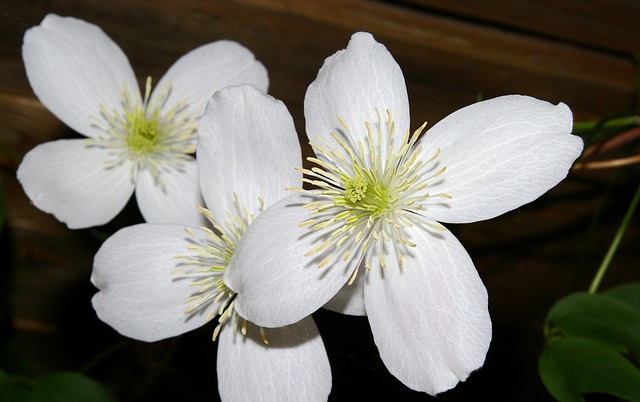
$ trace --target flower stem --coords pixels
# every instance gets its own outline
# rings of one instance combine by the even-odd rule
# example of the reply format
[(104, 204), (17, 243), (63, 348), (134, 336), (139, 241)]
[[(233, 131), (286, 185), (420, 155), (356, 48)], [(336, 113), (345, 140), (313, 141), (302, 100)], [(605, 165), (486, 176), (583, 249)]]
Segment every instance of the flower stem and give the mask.
[(573, 128), (574, 134), (581, 134), (597, 128), (612, 129), (622, 129), (634, 126), (640, 124), (640, 114), (635, 113), (611, 117), (607, 119), (590, 121), (575, 122)]
[(589, 291), (590, 294), (594, 294), (599, 286), (616, 251), (629, 223), (637, 205), (640, 199), (640, 185), (639, 185), (629, 206), (621, 224), (599, 268), (590, 286)]

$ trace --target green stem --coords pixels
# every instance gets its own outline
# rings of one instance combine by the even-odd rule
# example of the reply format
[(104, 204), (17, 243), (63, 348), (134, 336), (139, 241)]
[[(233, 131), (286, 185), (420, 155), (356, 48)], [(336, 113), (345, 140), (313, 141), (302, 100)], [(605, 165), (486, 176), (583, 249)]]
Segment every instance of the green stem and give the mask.
[(620, 226), (598, 270), (590, 286), (589, 291), (590, 294), (594, 294), (601, 282), (616, 251), (629, 223), (637, 205), (640, 199), (640, 185), (639, 185), (631, 202)]
[(634, 113), (614, 117), (604, 120), (574, 122), (573, 130), (574, 134), (580, 134), (591, 130), (595, 128), (608, 129), (621, 129), (634, 126), (640, 124), (640, 114)]

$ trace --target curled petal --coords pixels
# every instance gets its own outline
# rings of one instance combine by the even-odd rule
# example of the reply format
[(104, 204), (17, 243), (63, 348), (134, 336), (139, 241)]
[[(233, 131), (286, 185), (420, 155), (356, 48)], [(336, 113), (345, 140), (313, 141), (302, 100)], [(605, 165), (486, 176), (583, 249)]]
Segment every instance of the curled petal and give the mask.
[(183, 226), (174, 225), (141, 224), (122, 229), (106, 240), (95, 256), (91, 281), (100, 290), (92, 299), (93, 306), (99, 318), (127, 337), (149, 342), (155, 341), (179, 335), (201, 326), (206, 322), (204, 317), (198, 314), (188, 315), (184, 313), (186, 306), (185, 301), (197, 291), (186, 278), (176, 276), (173, 272), (178, 270), (182, 261), (175, 256), (186, 254), (190, 243)]
[(301, 223), (309, 218), (307, 210), (301, 207), (308, 201), (307, 195), (298, 194), (283, 199), (266, 210), (251, 224), (243, 236), (228, 267), (225, 271), (224, 280), (237, 294), (235, 305), (236, 311), (247, 320), (264, 327), (277, 327), (292, 324), (311, 314), (333, 297), (348, 280), (355, 267), (353, 261), (345, 262), (340, 254), (333, 257), (328, 265), (319, 267), (327, 256), (330, 247), (312, 255), (305, 256), (309, 251), (321, 245), (331, 232), (331, 229), (320, 229), (312, 231), (307, 227), (300, 227)]
[(572, 164), (582, 151), (583, 141), (572, 133), (572, 113), (565, 104), (555, 105), (526, 96), (510, 95), (476, 103), (452, 113), (429, 130), (419, 141), (424, 148), (423, 155), (430, 158), (438, 147), (441, 151), (435, 162), (446, 168), (446, 172), (426, 189), (432, 194), (444, 193), (452, 197), (448, 199), (439, 198), (432, 204), (427, 203), (424, 215), (438, 221), (452, 223), (465, 223), (489, 219), (519, 207), (536, 199), (565, 178)]
[(178, 102), (185, 101), (189, 109), (201, 114), (212, 95), (217, 91), (226, 87), (244, 84), (250, 84), (264, 91), (267, 90), (269, 81), (266, 69), (260, 62), (256, 60), (252, 52), (238, 43), (226, 40), (221, 40), (201, 46), (189, 52), (176, 61), (158, 83), (150, 99), (152, 104), (167, 85), (172, 86), (162, 110), (164, 114)]
[(39, 145), (26, 154), (19, 167), (17, 177), (29, 197), (36, 207), (53, 215), (73, 229), (85, 228), (105, 224), (117, 215), (124, 207), (134, 190), (134, 186), (131, 176), (131, 167), (127, 160), (117, 165), (106, 166), (105, 161), (111, 158), (109, 151), (99, 147), (91, 147), (83, 140), (59, 140)]
[[(317, 137), (331, 142), (330, 132), (345, 131), (337, 116), (343, 119), (347, 125), (354, 144), (361, 140), (366, 149), (367, 143), (367, 129), (364, 122), (369, 122), (373, 131), (373, 140), (377, 141), (378, 120), (377, 109), (382, 125), (380, 129), (382, 133), (380, 151), (384, 162), (387, 149), (387, 134), (390, 129), (387, 116), (387, 110), (391, 113), (395, 126), (394, 133), (401, 138), (409, 128), (409, 106), (405, 82), (401, 69), (384, 45), (377, 42), (369, 33), (360, 32), (353, 35), (347, 48), (338, 52), (326, 59), (315, 80), (307, 89), (304, 104), (307, 135), (313, 143)], [(396, 151), (400, 146), (401, 141), (394, 141)]]
[(160, 172), (158, 177), (154, 177), (149, 170), (143, 169), (138, 171), (138, 176), (136, 184), (136, 198), (141, 212), (145, 220), (150, 223), (167, 223), (182, 224), (195, 227), (203, 226), (206, 221), (196, 206), (204, 204), (200, 191), (196, 161), (192, 158), (188, 158), (183, 163), (181, 167), (176, 169), (166, 169)]
[(299, 142), (292, 118), (284, 104), (250, 85), (243, 85), (224, 89), (216, 93), (208, 104), (199, 126), (199, 141), (197, 151), (198, 163), (201, 174), (201, 186), (207, 206), (219, 220), (225, 217), (226, 212), (234, 212), (234, 193), (237, 197), (238, 204), (247, 209), (249, 214), (257, 215), (260, 211), (259, 199), (262, 199), (265, 208), (288, 195), (286, 188), (299, 186), (301, 174), (294, 169), (301, 165), (301, 154)]
[(100, 104), (108, 110), (119, 109), (124, 87), (139, 101), (141, 98), (136, 78), (127, 58), (120, 48), (97, 26), (72, 17), (61, 17), (54, 14), (48, 14), (41, 24), (28, 30), (24, 37), (22, 53), (28, 79), (33, 90), (41, 102), (62, 121), (76, 131), (86, 136), (95, 137), (102, 133), (92, 125), (91, 118), (100, 116)]
[(331, 389), (331, 372), (325, 348), (317, 328), (312, 318), (308, 317), (300, 322), (281, 328), (265, 329), (265, 335), (268, 345), (264, 343), (257, 327), (249, 324), (246, 336), (233, 332), (230, 325), (223, 326), (219, 339), (217, 368), (218, 383), (221, 399), (225, 401), (326, 401)]
[[(389, 371), (408, 387), (434, 395), (452, 388), (460, 381), (464, 381), (471, 372), (482, 366), (491, 340), (491, 325), (488, 309), (487, 293), (468, 254), (455, 237), (449, 231), (434, 233), (416, 230), (413, 240), (416, 245), (400, 267), (394, 254), (387, 258), (388, 266), (372, 268), (368, 273), (365, 286), (365, 301), (369, 320), (374, 338), (382, 359)], [(389, 252), (393, 254), (395, 250), (391, 246)]]

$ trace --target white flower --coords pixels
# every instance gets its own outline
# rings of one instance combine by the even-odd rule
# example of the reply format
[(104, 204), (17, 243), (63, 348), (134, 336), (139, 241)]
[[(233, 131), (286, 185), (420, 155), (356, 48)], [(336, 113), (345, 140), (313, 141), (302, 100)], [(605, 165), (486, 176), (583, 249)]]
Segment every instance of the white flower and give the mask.
[[(243, 233), (262, 209), (287, 195), (285, 188), (299, 182), (300, 174), (293, 169), (301, 162), (300, 149), (293, 122), (284, 104), (248, 85), (223, 89), (215, 94), (208, 104), (199, 126), (198, 163), (202, 193), (208, 209), (199, 208), (214, 226), (210, 229), (168, 224), (142, 224), (122, 229), (107, 240), (96, 254), (92, 281), (100, 291), (92, 299), (98, 317), (126, 336), (145, 341), (154, 341), (181, 334), (201, 326), (219, 314), (218, 325), (212, 330), (214, 339), (219, 337), (217, 367), (219, 390), (223, 401), (326, 401), (331, 388), (331, 373), (324, 345), (312, 317), (301, 317), (301, 321), (283, 328), (260, 329), (234, 314), (234, 301), (237, 295), (222, 279), (228, 263), (234, 259), (234, 251), (243, 241)], [(272, 271), (275, 267), (257, 263), (263, 271)], [(241, 270), (246, 268), (236, 264), (233, 269)]]
[[(532, 201), (560, 182), (583, 148), (581, 139), (571, 134), (573, 114), (565, 104), (554, 105), (526, 96), (507, 96), (479, 102), (451, 114), (422, 135), (424, 125), (410, 134), (409, 105), (402, 71), (385, 47), (363, 32), (353, 36), (347, 48), (328, 58), (305, 95), (306, 130), (316, 154), (313, 168), (302, 170), (315, 189), (299, 192), (273, 205), (260, 215), (245, 234), (223, 278), (238, 294), (234, 306), (240, 315), (260, 326), (281, 326), (297, 321), (327, 303), (334, 310), (367, 316), (381, 357), (390, 372), (412, 389), (434, 394), (450, 389), (483, 364), (492, 335), (486, 291), (466, 250), (441, 223), (466, 223), (492, 218)], [(276, 270), (260, 270), (262, 264), (273, 266)], [(248, 269), (234, 270), (235, 263)]]
[(181, 57), (151, 91), (151, 77), (146, 80), (144, 97), (140, 92), (136, 78), (125, 54), (99, 27), (78, 19), (50, 14), (46, 16), (40, 25), (28, 30), (24, 36), (23, 57), (29, 82), (40, 101), (64, 123), (89, 139), (59, 140), (39, 145), (27, 154), (20, 166), (17, 175), (25, 191), (36, 207), (55, 216), (71, 228), (82, 228), (104, 224), (120, 212), (135, 190), (137, 202), (144, 218), (147, 222), (168, 223), (202, 222), (202, 217), (192, 206), (201, 202), (195, 161), (192, 155), (195, 150), (197, 124), (207, 102), (215, 91), (227, 86), (249, 83), (265, 91), (268, 85), (267, 69), (247, 49), (235, 42), (220, 41), (201, 46)]

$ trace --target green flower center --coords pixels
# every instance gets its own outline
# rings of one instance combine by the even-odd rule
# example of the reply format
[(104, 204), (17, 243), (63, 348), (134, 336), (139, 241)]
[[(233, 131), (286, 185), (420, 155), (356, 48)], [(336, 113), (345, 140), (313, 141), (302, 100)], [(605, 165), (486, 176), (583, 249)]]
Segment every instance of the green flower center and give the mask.
[(151, 153), (157, 145), (159, 139), (163, 138), (163, 134), (159, 129), (159, 118), (157, 112), (150, 118), (146, 117), (143, 110), (138, 109), (130, 112), (126, 112), (124, 116), (125, 120), (125, 129), (129, 135), (126, 139), (127, 146), (133, 151), (139, 154), (147, 155)]
[[(316, 188), (311, 190), (297, 189), (314, 195), (314, 200), (303, 207), (309, 210), (310, 219), (300, 223), (300, 227), (307, 226), (312, 231), (324, 231), (322, 242), (306, 252), (306, 256), (316, 255), (319, 259), (319, 267), (327, 266), (332, 260), (340, 258), (346, 261), (353, 256), (369, 270), (375, 261), (384, 269), (387, 250), (394, 249), (398, 264), (402, 266), (407, 247), (415, 247), (408, 230), (417, 224), (437, 231), (446, 230), (443, 226), (422, 217), (422, 210), (436, 197), (435, 204), (452, 197), (448, 194), (442, 193), (430, 194), (427, 190), (431, 182), (443, 175), (446, 169), (437, 159), (440, 153), (438, 148), (430, 159), (421, 158), (422, 148), (416, 143), (426, 124), (426, 122), (412, 134), (407, 130), (400, 138), (394, 135), (395, 124), (388, 110), (384, 120), (376, 108), (377, 121), (363, 123), (368, 133), (365, 138), (354, 143), (352, 135), (345, 121), (338, 117), (343, 129), (329, 134), (335, 143), (319, 138), (317, 143), (310, 143), (319, 157), (306, 158), (317, 166), (310, 169), (299, 169), (305, 176), (302, 181)], [(353, 283), (358, 271), (357, 267), (348, 283)]]
[(361, 177), (357, 176), (352, 178), (348, 178), (344, 184), (345, 192), (345, 196), (350, 203), (356, 204), (360, 201), (362, 201), (367, 197), (367, 193), (368, 183)]
[(335, 204), (355, 210), (366, 211), (374, 216), (379, 216), (387, 212), (391, 211), (395, 208), (394, 201), (393, 190), (388, 185), (380, 180), (371, 172), (363, 172), (359, 169), (355, 169), (355, 174), (349, 177), (344, 174), (341, 175), (344, 190), (344, 194), (334, 198)]
[(182, 169), (183, 164), (195, 150), (197, 125), (202, 112), (192, 107), (187, 98), (169, 103), (173, 85), (169, 82), (157, 88), (152, 100), (151, 97), (151, 77), (147, 77), (144, 98), (141, 100), (130, 92), (126, 84), (123, 86), (121, 99), (118, 107), (107, 109), (104, 105), (100, 105), (100, 115), (91, 117), (92, 125), (103, 133), (96, 138), (91, 138), (86, 140), (89, 145), (112, 149), (112, 159), (105, 160), (106, 168), (118, 165), (128, 160), (135, 163), (136, 168), (130, 171), (134, 182), (136, 169), (147, 169), (154, 177), (159, 185), (164, 188), (165, 184), (160, 172), (169, 169)]

